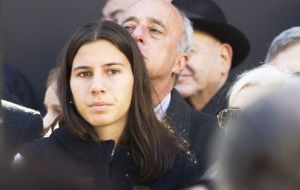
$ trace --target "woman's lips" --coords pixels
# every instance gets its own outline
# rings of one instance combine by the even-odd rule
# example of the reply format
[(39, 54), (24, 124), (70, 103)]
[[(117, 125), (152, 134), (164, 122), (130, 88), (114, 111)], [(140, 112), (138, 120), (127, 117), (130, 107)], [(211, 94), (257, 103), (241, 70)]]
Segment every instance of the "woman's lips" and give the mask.
[(109, 109), (112, 105), (111, 103), (103, 102), (93, 102), (93, 103), (89, 105), (89, 107), (96, 111), (101, 111), (99, 112), (104, 111), (105, 111)]

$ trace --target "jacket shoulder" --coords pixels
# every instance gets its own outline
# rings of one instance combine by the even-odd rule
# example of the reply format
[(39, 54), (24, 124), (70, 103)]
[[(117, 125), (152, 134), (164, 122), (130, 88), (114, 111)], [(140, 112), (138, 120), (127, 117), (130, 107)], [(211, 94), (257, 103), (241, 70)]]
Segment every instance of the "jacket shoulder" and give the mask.
[(12, 113), (25, 113), (29, 115), (40, 115), (40, 113), (38, 111), (28, 108), (22, 106), (5, 100), (1, 100), (1, 104), (5, 112), (6, 111)]
[(39, 112), (4, 100), (1, 100), (1, 104), (3, 109), (4, 127), (4, 141), (7, 152), (9, 158), (14, 155), (19, 147), (25, 143), (30, 142), (35, 139), (42, 137), (43, 129), (43, 125), (42, 118)]
[(191, 115), (191, 121), (198, 124), (202, 124), (202, 125), (206, 124), (206, 127), (216, 127), (211, 125), (215, 125), (217, 120), (216, 121), (216, 116), (212, 115), (202, 112), (197, 111), (193, 109), (192, 108)]
[(5, 101), (6, 100), (1, 100), (1, 104), (3, 109), (4, 117), (4, 121), (7, 126), (8, 124), (8, 127), (17, 126), (24, 126), (29, 127), (33, 125), (34, 125), (41, 130), (42, 130), (42, 118), (39, 112), (35, 110), (18, 105), (11, 102)]
[(161, 178), (150, 184), (151, 189), (181, 189), (186, 187), (193, 182), (201, 177), (201, 173), (197, 163), (190, 158), (186, 155), (180, 155), (176, 163), (173, 168), (169, 171)]
[(45, 155), (49, 154), (49, 150), (54, 147), (56, 147), (57, 144), (54, 138), (48, 137), (44, 138), (41, 138), (25, 144), (21, 146), (21, 147), (18, 152), (23, 157), (26, 159), (31, 160), (41, 160), (46, 158), (47, 156)]

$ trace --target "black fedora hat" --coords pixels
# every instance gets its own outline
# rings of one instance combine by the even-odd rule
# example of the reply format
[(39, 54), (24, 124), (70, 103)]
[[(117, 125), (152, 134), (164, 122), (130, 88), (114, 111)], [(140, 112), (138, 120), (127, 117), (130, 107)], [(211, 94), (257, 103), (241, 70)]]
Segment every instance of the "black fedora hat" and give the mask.
[(194, 30), (199, 30), (204, 31), (210, 34), (221, 41), (223, 43), (227, 43), (231, 45), (233, 49), (233, 53), (232, 68), (236, 67), (239, 64), (247, 57), (250, 51), (250, 44), (246, 36), (239, 30), (233, 26), (228, 23), (224, 14), (220, 7), (214, 2), (210, 0), (173, 0), (172, 3), (178, 8), (183, 11), (188, 18), (192, 21)]

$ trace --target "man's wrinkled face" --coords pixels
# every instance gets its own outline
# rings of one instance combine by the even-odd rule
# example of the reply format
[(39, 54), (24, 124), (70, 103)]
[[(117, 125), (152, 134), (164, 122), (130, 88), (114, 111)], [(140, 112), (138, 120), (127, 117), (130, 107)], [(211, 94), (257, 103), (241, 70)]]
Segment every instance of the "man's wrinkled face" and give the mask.
[(180, 94), (185, 97), (189, 97), (197, 93), (205, 90), (212, 85), (219, 84), (219, 80), (221, 75), (220, 69), (221, 65), (217, 62), (220, 50), (221, 44), (217, 39), (207, 33), (198, 31), (194, 31), (193, 47), (189, 57), (189, 61), (187, 65), (181, 73), (180, 73), (176, 87)]
[(135, 2), (137, 0), (108, 0), (104, 7), (102, 11), (102, 15), (104, 20), (109, 20), (117, 23), (120, 18), (131, 4)]
[(151, 79), (157, 79), (162, 80), (169, 79), (173, 73), (180, 73), (176, 66), (179, 54), (178, 51), (180, 39), (184, 29), (183, 26), (183, 19), (176, 8), (168, 2), (159, 0), (142, 0), (135, 3), (125, 12), (123, 17), (120, 19), (119, 23), (130, 32), (137, 43), (144, 57)]
[[(114, 22), (118, 22), (118, 21), (122, 16), (127, 9), (137, 0), (108, 0), (104, 6), (102, 12), (102, 19), (105, 20), (109, 20)], [(171, 2), (171, 0), (170, 0), (166, 0), (164, 1)]]

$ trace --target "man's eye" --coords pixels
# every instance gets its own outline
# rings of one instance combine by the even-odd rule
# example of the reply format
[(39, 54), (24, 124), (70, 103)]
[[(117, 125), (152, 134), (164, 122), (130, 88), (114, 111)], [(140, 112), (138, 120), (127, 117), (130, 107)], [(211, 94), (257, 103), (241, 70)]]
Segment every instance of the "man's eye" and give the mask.
[(160, 34), (161, 32), (161, 31), (155, 28), (151, 28), (148, 30), (152, 33), (156, 34)]
[(79, 77), (86, 77), (91, 75), (91, 73), (89, 72), (80, 72), (79, 75)]
[(196, 51), (193, 47), (190, 51), (190, 54), (195, 54), (196, 52)]
[(132, 33), (134, 31), (135, 27), (131, 25), (124, 25), (123, 27), (130, 33)]

